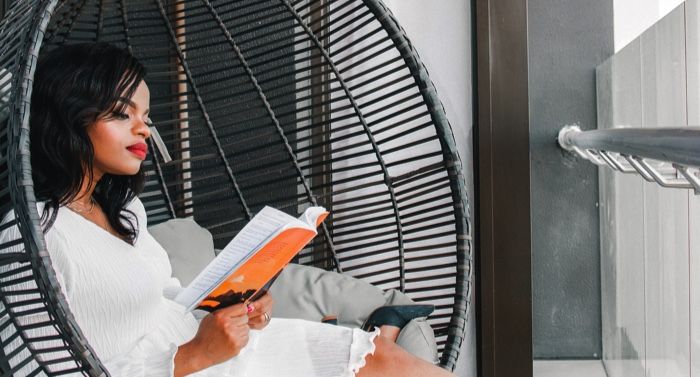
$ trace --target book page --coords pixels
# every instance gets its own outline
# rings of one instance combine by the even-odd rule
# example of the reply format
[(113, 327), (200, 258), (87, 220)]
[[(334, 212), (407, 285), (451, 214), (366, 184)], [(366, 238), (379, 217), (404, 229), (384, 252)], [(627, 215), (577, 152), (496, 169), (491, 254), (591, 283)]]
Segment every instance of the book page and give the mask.
[(308, 225), (311, 229), (315, 229), (321, 224), (328, 214), (324, 207), (308, 207), (302, 214), (298, 219)]
[(212, 289), (218, 285), (240, 265), (258, 250), (287, 224), (296, 220), (287, 214), (271, 207), (266, 206), (235, 236), (219, 254), (174, 300), (190, 310), (196, 306)]
[(324, 207), (315, 206), (308, 208), (302, 213), (298, 219), (294, 219), (284, 225), (282, 230), (290, 229), (295, 228), (301, 228), (309, 230), (317, 233), (317, 228), (329, 214)]

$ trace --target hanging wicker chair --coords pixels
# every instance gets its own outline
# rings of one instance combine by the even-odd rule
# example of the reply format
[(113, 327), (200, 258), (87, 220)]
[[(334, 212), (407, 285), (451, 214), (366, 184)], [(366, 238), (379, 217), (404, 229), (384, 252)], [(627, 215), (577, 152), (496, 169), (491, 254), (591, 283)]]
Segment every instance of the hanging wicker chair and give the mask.
[[(7, 116), (0, 129), (0, 209), (3, 214), (14, 208), (17, 219), (0, 228), (18, 225), (23, 238), (0, 246), (0, 328), (22, 338), (21, 349), (8, 349), (9, 339), (2, 339), (0, 370), (5, 377), (28, 365), (35, 365), (31, 375), (57, 375), (72, 373), (95, 376), (108, 374), (83, 336), (60, 291), (41, 233), (33, 190), (28, 137), (32, 80), (38, 55), (58, 45), (90, 41), (109, 42), (129, 49), (150, 70), (146, 79), (151, 90), (151, 116), (173, 159), (165, 164), (154, 148), (146, 165), (149, 182), (141, 196), (151, 225), (173, 218), (191, 216), (211, 232), (219, 249), (265, 204), (296, 215), (312, 204), (323, 205), (332, 212), (315, 241), (300, 254), (296, 262), (349, 274), (385, 289), (398, 288), (416, 301), (436, 304), (436, 310), (428, 320), (436, 333), (442, 367), (453, 370), (464, 337), (471, 292), (471, 241), (465, 185), (453, 135), (428, 74), (399, 24), (379, 0), (326, 0), (150, 1), (104, 0), (44, 1), (14, 0), (0, 26), (0, 100), (5, 103)], [(41, 349), (42, 339), (33, 338), (21, 318), (39, 313), (48, 314), (48, 322), (31, 325), (54, 328), (64, 347)], [(29, 292), (13, 292), (14, 285), (31, 279), (37, 287)], [(74, 370), (55, 370), (65, 360), (76, 361)], [(24, 247), (21, 253), (2, 252), (16, 244)], [(32, 356), (16, 361), (17, 354), (27, 348)], [(20, 293), (30, 298), (21, 301), (7, 299)]]

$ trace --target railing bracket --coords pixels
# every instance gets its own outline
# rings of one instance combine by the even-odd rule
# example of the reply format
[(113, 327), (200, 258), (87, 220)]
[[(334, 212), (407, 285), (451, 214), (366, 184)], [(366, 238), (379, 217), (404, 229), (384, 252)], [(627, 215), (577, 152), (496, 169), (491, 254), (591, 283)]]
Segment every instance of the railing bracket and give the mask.
[(560, 130), (557, 139), (560, 147), (583, 158), (599, 166), (606, 165), (615, 171), (626, 173), (638, 173), (646, 181), (658, 183), (661, 187), (693, 189), (696, 195), (700, 195), (700, 127), (666, 128), (617, 128), (600, 130), (582, 131), (578, 125), (567, 125)]

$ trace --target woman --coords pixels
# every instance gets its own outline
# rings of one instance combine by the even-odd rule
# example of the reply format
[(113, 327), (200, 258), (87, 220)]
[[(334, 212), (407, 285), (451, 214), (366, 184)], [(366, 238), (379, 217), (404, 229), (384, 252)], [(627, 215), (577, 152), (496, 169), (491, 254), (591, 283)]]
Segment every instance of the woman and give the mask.
[[(149, 136), (149, 90), (144, 80), (145, 70), (139, 62), (125, 51), (106, 44), (83, 44), (60, 47), (43, 55), (38, 64), (33, 88), (30, 132), (33, 178), (47, 246), (63, 293), (81, 329), (98, 356), (113, 376), (183, 376), (192, 374), (204, 376), (361, 376), (448, 376), (452, 374), (406, 353), (394, 343), (398, 329), (388, 325), (371, 332), (299, 320), (269, 319), (273, 299), (268, 294), (250, 306), (234, 305), (207, 315), (199, 321), (170, 299), (181, 286), (172, 276), (167, 254), (146, 230), (146, 211), (137, 196), (144, 187), (143, 161), (147, 152), (145, 141)], [(6, 240), (16, 238), (12, 228), (3, 233)]]

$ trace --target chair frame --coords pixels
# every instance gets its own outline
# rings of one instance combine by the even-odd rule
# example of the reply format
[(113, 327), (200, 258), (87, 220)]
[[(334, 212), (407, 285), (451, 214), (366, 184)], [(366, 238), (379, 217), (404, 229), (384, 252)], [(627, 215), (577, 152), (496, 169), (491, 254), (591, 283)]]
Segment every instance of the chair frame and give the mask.
[[(50, 314), (53, 326), (59, 330), (67, 351), (77, 363), (76, 371), (93, 376), (107, 376), (106, 370), (86, 340), (69, 309), (67, 303), (60, 290), (39, 223), (40, 215), (37, 211), (31, 173), (29, 142), (29, 113), (32, 82), (36, 63), (49, 22), (60, 1), (48, 0), (15, 4), (0, 25), (0, 42), (9, 39), (8, 35), (25, 33), (17, 46), (12, 67), (11, 108), (4, 135), (0, 133), (0, 147), (6, 142), (6, 170), (0, 173), (0, 180), (8, 182), (6, 187), (0, 186), (0, 210), (4, 213), (14, 208), (26, 253), (0, 255), (0, 266), (20, 261), (29, 263), (45, 309)], [(442, 149), (445, 168), (448, 173), (454, 208), (457, 255), (454, 303), (440, 364), (449, 371), (454, 369), (464, 339), (472, 292), (472, 241), (466, 185), (461, 162), (450, 124), (425, 67), (400, 25), (382, 2), (377, 0), (362, 0), (364, 4), (389, 34), (420, 90), (430, 115)], [(0, 326), (14, 325), (17, 329), (21, 326), (4, 294), (0, 294), (0, 315), (10, 320)], [(40, 352), (31, 348), (32, 339), (26, 338), (23, 331), (18, 331), (19, 336), (23, 339), (41, 367), (41, 371), (48, 374), (50, 363), (39, 359)], [(11, 355), (0, 354), (0, 374), (9, 375), (19, 367), (11, 369), (8, 363)], [(290, 8), (289, 0), (279, 0)], [(4, 156), (0, 148), (0, 167)], [(7, 52), (0, 51), (0, 57)]]

